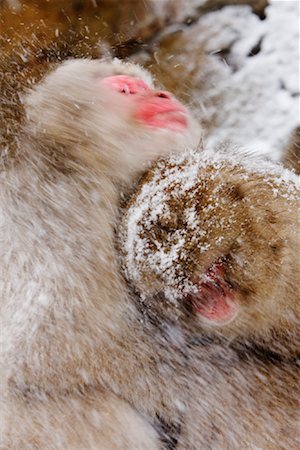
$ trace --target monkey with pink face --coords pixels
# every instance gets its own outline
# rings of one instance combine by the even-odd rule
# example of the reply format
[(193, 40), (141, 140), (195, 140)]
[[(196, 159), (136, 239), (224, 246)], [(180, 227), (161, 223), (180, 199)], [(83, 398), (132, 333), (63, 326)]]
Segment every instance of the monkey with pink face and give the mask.
[(192, 150), (158, 161), (144, 178), (130, 201), (122, 221), (121, 237), (126, 273), (131, 284), (139, 294), (140, 308), (150, 320), (160, 320), (167, 327), (180, 327), (185, 338), (185, 348), (187, 359), (185, 381), (190, 390), (186, 409), (183, 415), (177, 450), (238, 450), (243, 449), (294, 450), (300, 446), (300, 293), (298, 280), (300, 272), (300, 177), (280, 165), (227, 146), (222, 149), (210, 149)]
[[(0, 251), (1, 389), (0, 448), (4, 450), (112, 449), (133, 450), (162, 448), (162, 421), (176, 422), (181, 415), (184, 402), (183, 373), (185, 361), (181, 353), (182, 340), (169, 337), (150, 324), (146, 326), (119, 269), (114, 233), (117, 222), (120, 197), (147, 168), (152, 161), (171, 152), (181, 151), (199, 138), (186, 109), (167, 92), (155, 89), (149, 74), (137, 66), (125, 63), (84, 60), (69, 60), (57, 68), (24, 97), (26, 117), (20, 133), (18, 152), (1, 168), (0, 207)], [(164, 419), (155, 423), (155, 416)]]
[(0, 450), (146, 449), (215, 450), (256, 448), (293, 450), (298, 447), (299, 400), (297, 384), (299, 379), (299, 305), (294, 275), (297, 271), (299, 241), (296, 229), (299, 194), (292, 174), (287, 174), (287, 183), (281, 183), (278, 171), (272, 164), (258, 168), (248, 164), (248, 158), (238, 160), (236, 153), (194, 152), (161, 162), (148, 173), (132, 198), (122, 226), (126, 271), (132, 287), (127, 286), (120, 269), (115, 234), (119, 219), (119, 206), (122, 194), (130, 191), (150, 163), (170, 152), (180, 153), (187, 147), (195, 148), (199, 137), (197, 129), (186, 109), (168, 93), (154, 89), (150, 75), (135, 65), (73, 59), (52, 72), (24, 98), (27, 116), (18, 139), (20, 148), (1, 168), (0, 205), (1, 254), (0, 263), (1, 377)]

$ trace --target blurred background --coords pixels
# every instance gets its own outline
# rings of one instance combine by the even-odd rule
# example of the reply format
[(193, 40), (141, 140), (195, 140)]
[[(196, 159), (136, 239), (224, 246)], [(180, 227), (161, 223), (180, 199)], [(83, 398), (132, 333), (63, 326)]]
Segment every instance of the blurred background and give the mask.
[(71, 57), (111, 57), (128, 58), (148, 68), (156, 78), (158, 84), (174, 93), (191, 107), (202, 126), (206, 145), (215, 146), (221, 141), (230, 139), (239, 146), (247, 147), (278, 160), (292, 133), (299, 125), (299, 0), (68, 0), (0, 0), (0, 122), (3, 145), (6, 145), (22, 118), (22, 109), (19, 102), (19, 94), (29, 85), (36, 82), (50, 69), (52, 64)]

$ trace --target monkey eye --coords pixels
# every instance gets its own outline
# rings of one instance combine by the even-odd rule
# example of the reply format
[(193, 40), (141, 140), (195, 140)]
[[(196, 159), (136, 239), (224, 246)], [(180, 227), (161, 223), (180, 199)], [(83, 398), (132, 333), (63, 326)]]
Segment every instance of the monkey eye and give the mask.
[(138, 78), (132, 76), (122, 75), (113, 76), (107, 77), (101, 80), (101, 84), (104, 84), (115, 91), (125, 95), (132, 95), (144, 93), (150, 91), (150, 87), (142, 80)]

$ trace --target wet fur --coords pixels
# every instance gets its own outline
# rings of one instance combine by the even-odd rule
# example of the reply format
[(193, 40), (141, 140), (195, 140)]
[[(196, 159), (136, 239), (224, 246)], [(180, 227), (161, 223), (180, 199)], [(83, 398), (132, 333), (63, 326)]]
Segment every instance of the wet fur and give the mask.
[(26, 119), (17, 140), (18, 147), (13, 160), (4, 164), (0, 172), (1, 243), (0, 267), (1, 295), (0, 313), (1, 321), (1, 429), (0, 448), (4, 450), (105, 449), (160, 449), (162, 444), (154, 427), (154, 418), (159, 414), (169, 419), (180, 415), (182, 404), (180, 369), (175, 383), (169, 384), (170, 373), (182, 364), (178, 343), (170, 342), (153, 326), (144, 327), (142, 314), (135, 306), (118, 266), (114, 230), (117, 222), (120, 197), (146, 169), (151, 161), (169, 152), (182, 150), (191, 139), (190, 129), (184, 137), (165, 130), (148, 130), (135, 124), (123, 109), (110, 111), (110, 92), (98, 93), (95, 83), (97, 78), (115, 74), (125, 74), (140, 77), (152, 85), (151, 76), (137, 66), (112, 62), (75, 60), (64, 63), (46, 77), (41, 84), (30, 90), (24, 100)]
[[(271, 450), (284, 449), (295, 450), (299, 445), (300, 413), (300, 331), (299, 254), (300, 248), (299, 223), (300, 190), (298, 177), (274, 164), (258, 161), (250, 155), (241, 155), (234, 149), (227, 148), (222, 150), (202, 150), (159, 162), (147, 176), (131, 202), (125, 215), (121, 234), (127, 276), (138, 291), (144, 293), (141, 307), (150, 319), (181, 328), (184, 336), (187, 359), (186, 381), (190, 391), (187, 411), (183, 418), (178, 449), (192, 450), (256, 449)], [(186, 282), (204, 273), (219, 256), (226, 257), (226, 278), (236, 293), (240, 308), (238, 316), (224, 327), (202, 319), (181, 294)], [(192, 206), (196, 212), (195, 220), (188, 222), (186, 213)], [(179, 250), (172, 250), (180, 238), (183, 242)], [(169, 256), (168, 265), (159, 255)], [(196, 174), (186, 189), (184, 184)]]

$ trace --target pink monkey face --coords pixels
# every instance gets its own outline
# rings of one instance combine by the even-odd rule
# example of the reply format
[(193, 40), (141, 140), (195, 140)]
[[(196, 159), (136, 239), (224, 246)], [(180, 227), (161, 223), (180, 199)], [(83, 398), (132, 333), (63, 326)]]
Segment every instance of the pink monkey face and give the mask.
[(225, 325), (233, 321), (239, 312), (239, 307), (234, 290), (226, 280), (225, 271), (225, 263), (220, 257), (206, 272), (203, 276), (195, 280), (195, 288), (194, 292), (186, 295), (186, 299), (190, 301), (198, 314), (208, 322), (218, 325)]
[(103, 78), (100, 82), (101, 85), (127, 98), (131, 105), (133, 112), (133, 118), (142, 124), (150, 127), (167, 129), (175, 131), (182, 132), (188, 127), (188, 110), (168, 92), (164, 91), (155, 91), (142, 80), (133, 76), (117, 75)]

